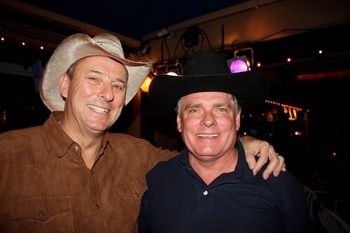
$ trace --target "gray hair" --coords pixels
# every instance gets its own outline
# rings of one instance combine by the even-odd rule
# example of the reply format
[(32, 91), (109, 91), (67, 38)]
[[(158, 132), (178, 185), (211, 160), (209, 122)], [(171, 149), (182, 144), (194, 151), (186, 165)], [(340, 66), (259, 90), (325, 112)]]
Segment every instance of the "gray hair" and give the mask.
[(68, 74), (69, 79), (72, 79), (73, 75), (74, 72), (76, 67), (80, 60), (83, 60), (81, 59), (80, 59), (76, 61), (70, 65), (66, 72), (67, 76)]

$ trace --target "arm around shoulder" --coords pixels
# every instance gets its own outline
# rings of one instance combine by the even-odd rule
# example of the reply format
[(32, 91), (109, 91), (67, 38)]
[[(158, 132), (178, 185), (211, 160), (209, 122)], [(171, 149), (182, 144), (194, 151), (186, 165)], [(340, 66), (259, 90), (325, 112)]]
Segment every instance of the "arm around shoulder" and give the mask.
[(269, 176), (273, 173), (274, 176), (278, 176), (281, 171), (286, 171), (286, 167), (284, 158), (276, 152), (273, 146), (266, 141), (260, 140), (250, 136), (243, 136), (239, 139), (242, 143), (245, 151), (246, 157), (247, 162), (250, 168), (252, 169), (254, 174), (261, 170), (265, 163), (269, 162), (268, 167), (264, 170), (263, 175), (264, 179), (268, 179)]

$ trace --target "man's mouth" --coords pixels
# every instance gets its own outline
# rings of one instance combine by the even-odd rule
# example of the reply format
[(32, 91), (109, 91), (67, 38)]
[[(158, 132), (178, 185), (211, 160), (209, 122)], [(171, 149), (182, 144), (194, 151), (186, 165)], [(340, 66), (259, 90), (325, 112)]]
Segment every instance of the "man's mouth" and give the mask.
[(88, 107), (94, 111), (98, 113), (106, 113), (110, 112), (110, 109), (108, 109), (100, 107), (94, 105), (88, 104)]

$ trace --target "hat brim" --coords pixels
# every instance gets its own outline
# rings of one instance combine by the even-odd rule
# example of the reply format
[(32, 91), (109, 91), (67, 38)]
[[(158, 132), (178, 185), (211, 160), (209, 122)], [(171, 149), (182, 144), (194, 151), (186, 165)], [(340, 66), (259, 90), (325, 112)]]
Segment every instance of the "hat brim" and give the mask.
[(149, 73), (152, 64), (149, 62), (138, 62), (129, 60), (121, 57), (106, 50), (96, 43), (88, 35), (82, 34), (75, 34), (75, 35), (68, 37), (60, 43), (50, 58), (46, 66), (41, 80), (40, 93), (41, 98), (45, 105), (52, 111), (60, 111), (64, 110), (65, 102), (60, 93), (59, 86), (59, 80), (61, 75), (65, 73), (70, 66), (77, 61), (83, 58), (91, 56), (104, 56), (109, 57), (123, 64), (126, 68), (129, 74), (125, 99), (125, 104), (127, 104), (136, 94)]
[(178, 101), (182, 97), (193, 93), (202, 92), (225, 92), (234, 95), (242, 106), (243, 110), (248, 111), (255, 111), (261, 106), (268, 94), (268, 81), (260, 73), (253, 71), (233, 74), (227, 74), (191, 76), (182, 76), (160, 75), (154, 78), (150, 84), (149, 93), (150, 100), (156, 111), (167, 113), (174, 112)]

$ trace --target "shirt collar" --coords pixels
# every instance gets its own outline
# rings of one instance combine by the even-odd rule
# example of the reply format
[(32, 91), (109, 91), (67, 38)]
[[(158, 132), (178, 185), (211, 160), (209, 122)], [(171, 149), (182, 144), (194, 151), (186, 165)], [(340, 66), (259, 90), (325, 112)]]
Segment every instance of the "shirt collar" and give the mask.
[[(235, 145), (237, 147), (238, 151), (238, 159), (235, 171), (231, 173), (233, 174), (233, 175), (236, 179), (247, 180), (254, 178), (253, 172), (252, 171), (249, 167), (247, 162), (246, 161), (246, 157), (244, 149), (242, 144), (238, 139)], [(180, 162), (183, 166), (188, 167), (190, 167), (189, 158), (189, 153), (187, 149), (186, 148), (181, 151), (180, 155)]]
[[(56, 112), (52, 112), (49, 118), (45, 123), (43, 126), (43, 130), (45, 131), (46, 143), (53, 152), (57, 157), (62, 157), (66, 155), (69, 150), (71, 146), (79, 145), (69, 137), (64, 131), (60, 125), (59, 122), (63, 117), (63, 112), (61, 111), (54, 111)], [(109, 141), (109, 134), (107, 131), (106, 135), (104, 135), (101, 148), (99, 154), (100, 155), (102, 154), (106, 147)]]

